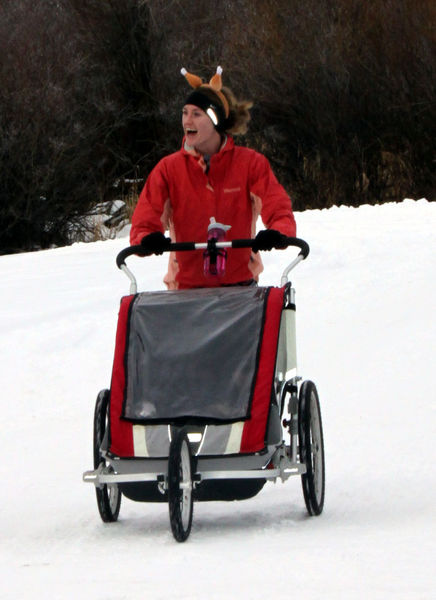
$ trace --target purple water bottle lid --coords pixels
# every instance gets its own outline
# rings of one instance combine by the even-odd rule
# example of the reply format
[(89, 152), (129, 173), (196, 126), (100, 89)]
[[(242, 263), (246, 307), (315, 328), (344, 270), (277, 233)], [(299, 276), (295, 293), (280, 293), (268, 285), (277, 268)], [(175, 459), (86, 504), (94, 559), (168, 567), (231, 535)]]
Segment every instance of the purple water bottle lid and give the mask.
[(232, 227), (229, 225), (225, 225), (221, 223), (216, 222), (215, 217), (211, 217), (210, 219), (210, 223), (208, 227), (208, 235), (212, 230), (216, 229), (221, 231), (224, 237), (226, 232)]

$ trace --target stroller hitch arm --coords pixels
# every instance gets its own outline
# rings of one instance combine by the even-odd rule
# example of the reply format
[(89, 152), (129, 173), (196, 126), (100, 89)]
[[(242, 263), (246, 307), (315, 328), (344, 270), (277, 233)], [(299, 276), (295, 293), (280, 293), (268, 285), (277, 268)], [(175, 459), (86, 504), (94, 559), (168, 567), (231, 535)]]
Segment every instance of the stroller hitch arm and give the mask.
[[(171, 252), (203, 250), (213, 251), (220, 248), (251, 248), (254, 243), (255, 239), (237, 239), (228, 241), (217, 242), (213, 239), (206, 242), (199, 243), (193, 242), (179, 242), (171, 243), (166, 251)], [(137, 284), (135, 276), (128, 268), (125, 262), (126, 258), (132, 255), (136, 255), (141, 257), (150, 256), (151, 254), (145, 253), (141, 245), (134, 245), (124, 249), (116, 256), (116, 263), (119, 269), (123, 271), (130, 280), (131, 284), (130, 293), (134, 295), (137, 291)], [(301, 248), (298, 256), (287, 266), (282, 275), (281, 281), (281, 285), (285, 285), (288, 280), (288, 274), (298, 263), (307, 258), (310, 251), (308, 243), (300, 238), (292, 237), (286, 237), (286, 246), (280, 246), (280, 250), (290, 246)]]

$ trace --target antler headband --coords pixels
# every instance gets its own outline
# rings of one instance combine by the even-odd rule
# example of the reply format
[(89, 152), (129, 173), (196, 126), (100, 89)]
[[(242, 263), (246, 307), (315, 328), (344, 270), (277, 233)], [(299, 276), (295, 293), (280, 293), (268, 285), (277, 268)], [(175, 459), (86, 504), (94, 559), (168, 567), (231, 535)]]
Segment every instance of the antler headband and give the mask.
[(189, 72), (184, 68), (181, 69), (181, 73), (186, 79), (192, 88), (201, 92), (201, 88), (210, 89), (218, 96), (224, 109), (225, 115), (227, 118), (229, 115), (229, 104), (226, 97), (222, 92), (222, 79), (221, 77), (223, 70), (220, 66), (218, 66), (215, 74), (213, 75), (208, 84), (203, 82), (201, 78)]

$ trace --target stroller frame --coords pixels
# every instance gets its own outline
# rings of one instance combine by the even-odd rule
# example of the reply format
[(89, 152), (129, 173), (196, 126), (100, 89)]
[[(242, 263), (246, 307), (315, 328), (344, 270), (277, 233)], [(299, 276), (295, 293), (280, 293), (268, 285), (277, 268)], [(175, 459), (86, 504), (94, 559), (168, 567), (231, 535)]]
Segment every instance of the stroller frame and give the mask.
[[(318, 395), (314, 383), (297, 376), (294, 326), (291, 336), (292, 369), (288, 369), (278, 358), (287, 350), (279, 346), (289, 344), (289, 335), (280, 336), (274, 380), (274, 389), (272, 402), (276, 402), (277, 411), (276, 420), (286, 412), (288, 417), (282, 420), (281, 439), (270, 442), (267, 435), (265, 447), (262, 451), (246, 454), (209, 456), (200, 454), (208, 426), (168, 425), (169, 456), (160, 458), (122, 458), (109, 452), (108, 418), (110, 390), (102, 390), (97, 397), (94, 419), (94, 469), (83, 473), (83, 482), (94, 483), (100, 515), (104, 522), (117, 521), (122, 494), (139, 501), (168, 501), (172, 532), (177, 542), (186, 541), (191, 530), (194, 499), (243, 499), (257, 494), (266, 481), (285, 481), (296, 474), (301, 476), (305, 504), (310, 515), (319, 515), (323, 509), (325, 489), (325, 466), (322, 424)], [(280, 284), (285, 288), (284, 299), (285, 306), (295, 306), (295, 291), (288, 279), (289, 272), (309, 254), (309, 248), (306, 242), (297, 238), (287, 238), (288, 245), (300, 247), (300, 254), (284, 269)], [(214, 490), (224, 483), (231, 486), (232, 479), (242, 490), (251, 479), (255, 487), (245, 495), (230, 497), (201, 497), (201, 483), (216, 481)], [(213, 240), (205, 244), (189, 243), (171, 244), (170, 250), (194, 250), (250, 247), (254, 240), (236, 240), (218, 243)], [(136, 278), (125, 264), (126, 257), (132, 254), (142, 254), (140, 245), (123, 249), (117, 258), (117, 266), (130, 278), (130, 294), (137, 294)], [(158, 491), (154, 497), (140, 497), (143, 485), (152, 484)], [(282, 438), (285, 431), (289, 436), (289, 444)]]

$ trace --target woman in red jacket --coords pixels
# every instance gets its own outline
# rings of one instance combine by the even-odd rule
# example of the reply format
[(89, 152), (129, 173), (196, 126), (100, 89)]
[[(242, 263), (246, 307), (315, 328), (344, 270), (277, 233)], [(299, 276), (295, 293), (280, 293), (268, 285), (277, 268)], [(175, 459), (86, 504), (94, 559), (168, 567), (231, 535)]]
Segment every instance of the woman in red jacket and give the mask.
[[(274, 175), (266, 158), (254, 150), (235, 145), (231, 135), (246, 133), (251, 103), (237, 101), (230, 89), (221, 86), (221, 70), (219, 66), (217, 72), (207, 85), (200, 78), (182, 69), (182, 73), (194, 89), (185, 102), (182, 115), (184, 138), (181, 150), (162, 159), (151, 172), (142, 191), (133, 215), (130, 239), (132, 245), (141, 244), (146, 254), (160, 254), (169, 247), (170, 242), (206, 241), (208, 227), (212, 220), (229, 226), (226, 240), (255, 237), (257, 219), (259, 215), (267, 229), (257, 233), (253, 249), (229, 249), (225, 275), (207, 278), (203, 273), (203, 253), (194, 251), (171, 253), (168, 273), (164, 280), (169, 289), (245, 284), (257, 281), (259, 273), (264, 270), (257, 250), (270, 250), (281, 245), (284, 236), (295, 236), (296, 230), (290, 199)], [(168, 228), (171, 238), (165, 237), (164, 233)]]

